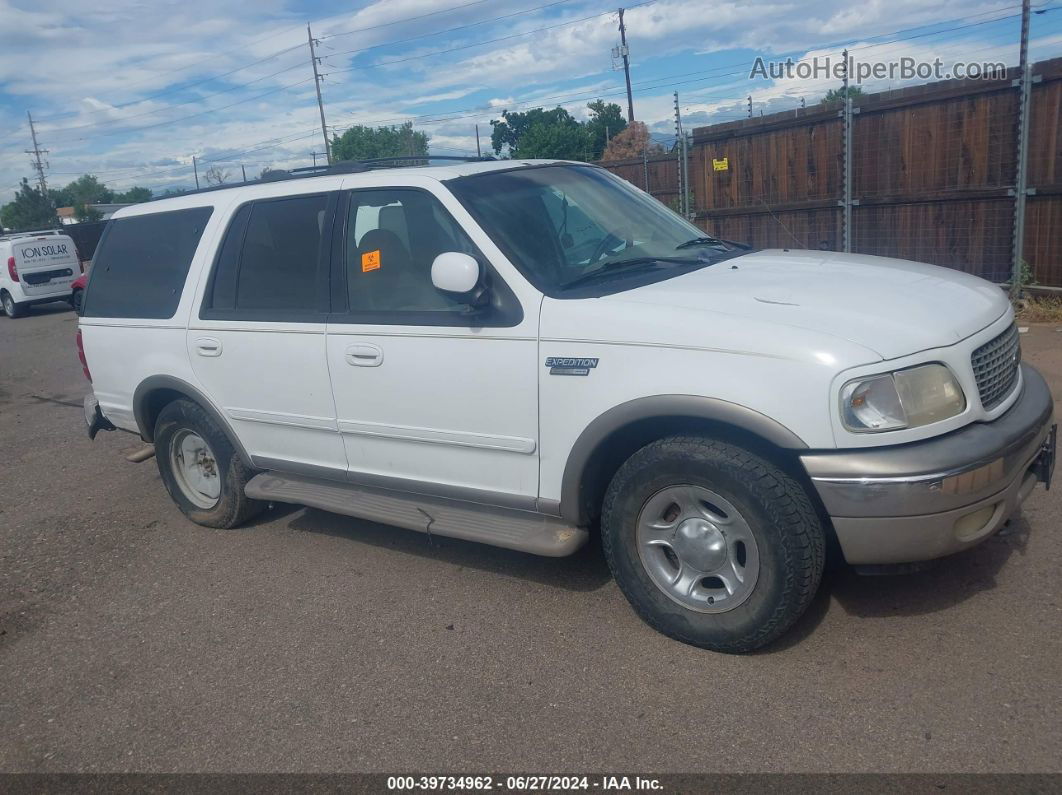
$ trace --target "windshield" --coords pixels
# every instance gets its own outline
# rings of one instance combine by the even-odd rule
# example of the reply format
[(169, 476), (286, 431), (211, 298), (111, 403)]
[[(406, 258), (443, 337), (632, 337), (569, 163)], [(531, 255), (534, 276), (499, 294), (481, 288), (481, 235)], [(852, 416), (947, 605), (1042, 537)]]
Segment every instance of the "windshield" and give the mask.
[(534, 285), (550, 296), (592, 281), (616, 280), (646, 270), (672, 275), (744, 253), (743, 247), (716, 240), (622, 179), (599, 167), (559, 165), (487, 173), (455, 179), (447, 184)]

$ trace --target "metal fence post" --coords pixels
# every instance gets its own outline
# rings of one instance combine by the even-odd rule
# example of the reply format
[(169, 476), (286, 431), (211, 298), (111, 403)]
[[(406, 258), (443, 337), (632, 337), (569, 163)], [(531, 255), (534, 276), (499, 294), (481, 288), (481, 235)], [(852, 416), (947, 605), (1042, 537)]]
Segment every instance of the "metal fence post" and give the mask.
[(643, 149), (643, 162), (645, 192), (650, 193), (649, 173), (648, 164), (648, 158), (647, 147)]
[(1032, 65), (1027, 64), (1019, 78), (1020, 84), (1020, 94), (1017, 142), (1018, 146), (1014, 194), (1015, 199), (1012, 244), (1012, 262), (1010, 284), (1010, 293), (1012, 298), (1020, 297), (1024, 281), (1023, 266), (1023, 252), (1027, 184), (1029, 124), (1031, 104)]
[(682, 139), (682, 159), (683, 185), (684, 189), (683, 198), (684, 215), (687, 220), (691, 220), (693, 213), (690, 204), (691, 189), (689, 181), (688, 140), (686, 133), (684, 131)]
[(1027, 157), (1032, 75), (1028, 60), (1028, 50), (1031, 8), (1031, 0), (1022, 0), (1022, 9), (1019, 48), (1019, 71), (1018, 78), (1014, 83), (1019, 89), (1016, 167), (1014, 191), (1015, 203), (1012, 236), (1012, 258), (1010, 280), (1010, 294), (1012, 299), (1020, 297), (1022, 291), (1023, 273), (1023, 256), (1025, 209), (1027, 186)]
[(843, 151), (843, 169), (842, 224), (842, 250), (847, 253), (851, 251), (851, 225), (852, 203), (851, 193), (852, 181), (852, 100), (846, 91), (842, 113), (843, 133), (842, 143)]

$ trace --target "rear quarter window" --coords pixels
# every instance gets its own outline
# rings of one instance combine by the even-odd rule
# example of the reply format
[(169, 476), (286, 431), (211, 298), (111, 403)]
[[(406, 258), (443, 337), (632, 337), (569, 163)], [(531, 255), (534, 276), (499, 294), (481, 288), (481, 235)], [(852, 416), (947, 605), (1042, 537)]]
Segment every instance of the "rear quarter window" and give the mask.
[(179, 303), (190, 265), (206, 224), (213, 212), (210, 206), (120, 218), (110, 221), (99, 243), (89, 287), (85, 299), (83, 317), (165, 319), (173, 317)]

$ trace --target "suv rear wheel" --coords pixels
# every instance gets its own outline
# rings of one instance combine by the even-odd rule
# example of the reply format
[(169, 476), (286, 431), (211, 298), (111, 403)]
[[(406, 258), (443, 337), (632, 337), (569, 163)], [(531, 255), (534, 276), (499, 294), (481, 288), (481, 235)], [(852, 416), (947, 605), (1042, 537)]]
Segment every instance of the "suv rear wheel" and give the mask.
[(825, 540), (822, 525), (802, 486), (774, 464), (738, 446), (702, 437), (671, 437), (654, 442), (638, 451), (620, 468), (607, 490), (602, 513), (602, 537), (605, 555), (619, 586), (638, 614), (654, 628), (685, 643), (722, 652), (748, 652), (770, 643), (788, 629), (806, 609), (819, 585), (823, 568)]
[(200, 405), (185, 399), (178, 399), (166, 405), (160, 413), (156, 422), (154, 436), (157, 463), (163, 481), (171, 497), (183, 513), (195, 523), (212, 528), (233, 528), (265, 509), (266, 502), (249, 499), (243, 489), (253, 473), (244, 464), (226, 435)]

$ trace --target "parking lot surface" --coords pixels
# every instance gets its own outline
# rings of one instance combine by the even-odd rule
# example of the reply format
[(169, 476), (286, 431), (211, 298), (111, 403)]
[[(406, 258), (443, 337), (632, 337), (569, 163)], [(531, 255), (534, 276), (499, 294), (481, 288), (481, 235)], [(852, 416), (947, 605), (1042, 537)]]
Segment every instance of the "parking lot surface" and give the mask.
[[(829, 573), (814, 605), (792, 632), (764, 652), (739, 658), (697, 650), (658, 635), (635, 617), (612, 580), (596, 543), (569, 559), (544, 559), (281, 505), (241, 530), (214, 531), (188, 523), (167, 497), (154, 462), (125, 462), (140, 440), (121, 432), (85, 437), (80, 400), (87, 390), (74, 347), (76, 315), (57, 304), (38, 308), (21, 321), (0, 319), (0, 771), (336, 771), (441, 772), (1062, 771), (1062, 481), (1049, 493), (1038, 489), (1006, 533), (917, 575), (866, 578), (843, 568)], [(1025, 358), (1045, 372), (1057, 401), (1062, 394), (1062, 329), (1044, 324), (1023, 335)]]

